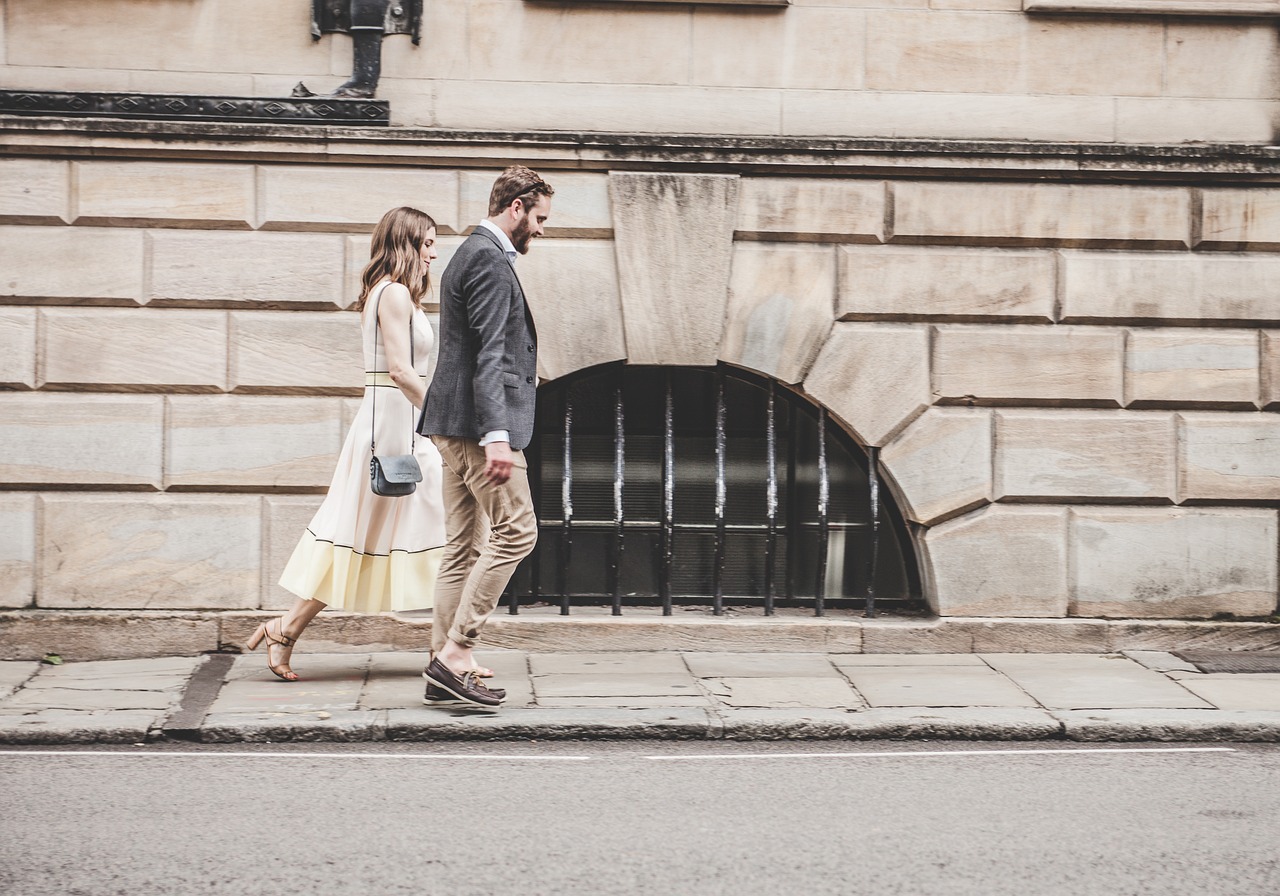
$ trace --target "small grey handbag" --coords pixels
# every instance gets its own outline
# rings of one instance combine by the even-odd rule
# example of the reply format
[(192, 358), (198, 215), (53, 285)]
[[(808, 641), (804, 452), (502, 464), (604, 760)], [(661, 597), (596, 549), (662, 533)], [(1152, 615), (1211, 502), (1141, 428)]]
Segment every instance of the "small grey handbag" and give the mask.
[[(372, 387), (371, 430), (371, 490), (378, 495), (388, 497), (399, 497), (412, 494), (423, 477), (420, 467), (414, 454), (400, 455), (377, 455), (375, 442), (376, 426), (376, 397), (379, 386), (375, 383)], [(375, 348), (374, 371), (377, 374), (377, 347), (378, 307), (381, 297), (380, 291), (373, 311), (375, 318)], [(410, 331), (411, 366), (414, 362), (413, 321), (411, 311)], [(411, 453), (416, 446), (416, 438), (411, 415)]]

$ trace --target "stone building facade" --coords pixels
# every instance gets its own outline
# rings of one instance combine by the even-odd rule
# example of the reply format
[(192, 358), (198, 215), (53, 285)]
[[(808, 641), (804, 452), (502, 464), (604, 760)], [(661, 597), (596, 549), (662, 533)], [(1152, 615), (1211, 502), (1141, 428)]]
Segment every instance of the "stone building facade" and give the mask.
[[(791, 5), (425, 0), (422, 46), (388, 35), (379, 97), (391, 101), (390, 129), (0, 116), (0, 604), (16, 646), (42, 614), (135, 620), (164, 610), (169, 632), (288, 603), (275, 578), (324, 489), (358, 397), (361, 360), (351, 305), (374, 221), (393, 205), (419, 205), (440, 222), (442, 262), (481, 216), (495, 172), (512, 161), (537, 166), (558, 190), (546, 238), (519, 264), (540, 328), (542, 375), (551, 382), (599, 364), (731, 366), (761, 374), (821, 407), (860, 445), (878, 449), (879, 471), (909, 528), (926, 608), (938, 617), (1180, 619), (1268, 617), (1277, 611), (1280, 452), (1280, 153), (1272, 147), (1280, 104), (1279, 3), (1262, 0), (796, 0)], [(0, 89), (286, 96), (298, 80), (329, 90), (350, 72), (350, 42), (340, 36), (311, 41), (308, 0), (0, 1)]]

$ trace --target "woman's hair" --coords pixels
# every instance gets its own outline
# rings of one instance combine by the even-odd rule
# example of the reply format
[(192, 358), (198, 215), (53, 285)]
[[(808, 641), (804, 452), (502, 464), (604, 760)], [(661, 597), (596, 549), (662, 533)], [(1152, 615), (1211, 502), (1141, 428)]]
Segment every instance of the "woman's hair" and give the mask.
[(354, 309), (362, 312), (366, 300), (373, 287), (385, 277), (406, 286), (414, 303), (418, 305), (429, 290), (429, 281), (422, 271), (421, 248), (430, 230), (436, 227), (434, 220), (424, 212), (410, 207), (399, 207), (384, 214), (374, 230), (371, 241), (371, 257), (362, 274), (362, 289)]

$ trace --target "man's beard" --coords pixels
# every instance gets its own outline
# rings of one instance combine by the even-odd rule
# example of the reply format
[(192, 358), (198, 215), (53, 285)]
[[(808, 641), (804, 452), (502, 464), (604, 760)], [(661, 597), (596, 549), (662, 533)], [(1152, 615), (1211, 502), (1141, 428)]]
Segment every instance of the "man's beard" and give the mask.
[(529, 222), (529, 214), (527, 213), (518, 219), (511, 235), (512, 244), (519, 254), (527, 254), (532, 237), (532, 229)]

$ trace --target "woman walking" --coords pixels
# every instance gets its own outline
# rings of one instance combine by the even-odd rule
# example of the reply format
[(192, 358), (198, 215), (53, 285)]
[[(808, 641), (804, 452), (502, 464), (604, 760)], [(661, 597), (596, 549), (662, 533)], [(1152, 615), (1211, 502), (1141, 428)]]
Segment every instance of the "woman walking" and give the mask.
[[(266, 639), (268, 669), (287, 682), (299, 679), (290, 667), (291, 649), (311, 620), (327, 606), (342, 611), (368, 613), (429, 608), (433, 603), (435, 580), (445, 538), (440, 455), (429, 439), (414, 436), (415, 419), (425, 400), (428, 359), (434, 336), (420, 304), (428, 289), (430, 264), (437, 258), (435, 221), (419, 210), (403, 207), (386, 212), (372, 234), (371, 258), (362, 275), (362, 291), (356, 306), (361, 316), (366, 377), (364, 397), (341, 452), (327, 496), (301, 538), (280, 578), (280, 585), (299, 598), (288, 612), (259, 626), (246, 644), (251, 651)], [(424, 477), (411, 495), (387, 498), (373, 493), (370, 482), (371, 443), (376, 443), (378, 455), (415, 454)]]

